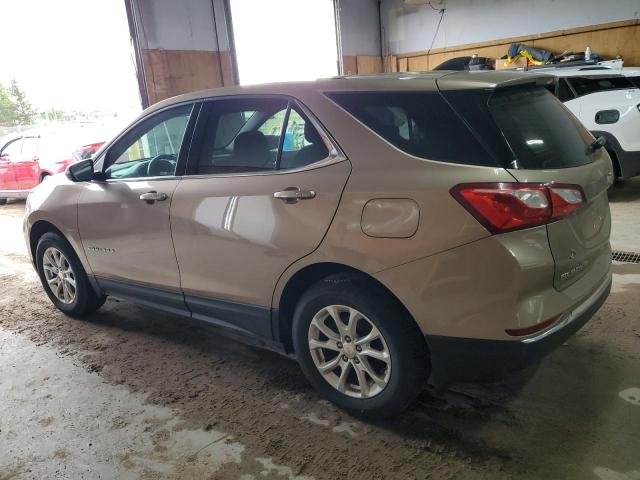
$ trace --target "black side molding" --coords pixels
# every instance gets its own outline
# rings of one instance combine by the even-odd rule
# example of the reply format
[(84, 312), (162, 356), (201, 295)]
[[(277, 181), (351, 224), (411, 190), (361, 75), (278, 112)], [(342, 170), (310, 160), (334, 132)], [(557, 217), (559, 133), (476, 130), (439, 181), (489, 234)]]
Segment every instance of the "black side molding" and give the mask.
[(272, 340), (271, 321), (271, 309), (266, 307), (220, 300), (203, 298), (189, 295), (185, 295), (185, 301), (187, 306), (192, 313), (193, 318), (236, 330), (238, 330), (258, 336), (265, 340)]
[[(92, 281), (99, 292), (169, 313), (188, 317), (218, 326), (225, 330), (247, 337), (251, 337), (265, 344), (268, 348), (279, 352), (283, 350), (278, 339), (274, 339), (272, 331), (272, 310), (268, 307), (239, 303), (184, 294), (178, 291), (172, 291), (116, 280), (98, 277), (92, 277)], [(277, 320), (277, 311), (274, 316)]]
[(109, 295), (136, 303), (154, 308), (171, 313), (190, 317), (191, 315), (185, 303), (183, 294), (180, 292), (174, 292), (110, 279), (100, 278), (95, 278), (102, 291)]

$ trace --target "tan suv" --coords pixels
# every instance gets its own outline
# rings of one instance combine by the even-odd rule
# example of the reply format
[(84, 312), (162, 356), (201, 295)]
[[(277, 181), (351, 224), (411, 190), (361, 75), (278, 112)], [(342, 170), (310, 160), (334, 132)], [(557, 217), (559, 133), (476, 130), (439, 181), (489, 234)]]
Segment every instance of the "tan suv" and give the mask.
[(606, 191), (613, 178), (609, 155), (548, 90), (552, 77), (500, 72), (441, 72), (330, 79), (313, 82), (230, 88), (193, 93), (155, 104), (89, 161), (79, 163), (35, 189), (27, 201), (25, 236), (46, 293), (60, 311), (81, 317), (97, 309), (110, 295), (225, 327), (260, 340), (265, 346), (296, 357), (310, 382), (325, 396), (348, 411), (371, 416), (391, 415), (404, 409), (422, 389), (431, 373), (432, 381), (497, 379), (540, 358), (580, 328), (604, 302), (610, 289), (610, 216)]

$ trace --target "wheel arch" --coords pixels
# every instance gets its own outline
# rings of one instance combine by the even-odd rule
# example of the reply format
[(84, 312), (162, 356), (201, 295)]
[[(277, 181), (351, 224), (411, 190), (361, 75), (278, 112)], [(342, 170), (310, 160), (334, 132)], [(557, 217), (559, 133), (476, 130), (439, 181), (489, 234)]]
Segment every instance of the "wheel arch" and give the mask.
[(39, 241), (42, 236), (47, 233), (52, 232), (57, 234), (66, 239), (64, 233), (52, 223), (48, 221), (44, 220), (37, 220), (31, 227), (29, 234), (29, 246), (34, 265), (36, 264), (36, 249)]
[(621, 162), (621, 154), (622, 149), (614, 134), (604, 131), (599, 131), (595, 130), (590, 132), (597, 138), (601, 136), (605, 138), (607, 141), (605, 148), (608, 153), (609, 153), (616, 178), (624, 178), (623, 166)]
[(46, 220), (37, 220), (31, 227), (29, 231), (29, 247), (33, 264), (37, 268), (37, 264), (36, 251), (38, 243), (41, 237), (47, 233), (55, 233), (62, 237), (68, 244), (77, 257), (84, 269), (90, 284), (97, 296), (104, 294), (91, 272), (83, 252), (79, 252), (78, 250), (64, 233), (54, 224)]
[(392, 291), (372, 276), (363, 271), (345, 264), (330, 262), (321, 262), (304, 266), (289, 278), (284, 287), (277, 303), (277, 316), (273, 326), (274, 339), (281, 343), (287, 353), (294, 353), (292, 333), (294, 311), (299, 300), (306, 290), (316, 283), (330, 276), (344, 275), (344, 281), (365, 280), (383, 291), (405, 312), (417, 334), (423, 339), (427, 348), (426, 341), (421, 333), (417, 323), (409, 311)]
[(609, 155), (612, 162), (612, 165), (614, 173), (615, 180), (616, 180), (622, 177), (622, 172), (620, 162), (618, 155), (614, 149), (608, 148), (607, 147), (607, 152)]

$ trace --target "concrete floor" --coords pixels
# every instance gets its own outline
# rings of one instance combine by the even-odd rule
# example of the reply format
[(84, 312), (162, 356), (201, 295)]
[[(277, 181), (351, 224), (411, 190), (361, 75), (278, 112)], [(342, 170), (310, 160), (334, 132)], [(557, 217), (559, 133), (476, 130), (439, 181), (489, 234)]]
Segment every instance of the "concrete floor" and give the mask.
[[(23, 202), (0, 207), (0, 460), (0, 479), (85, 478), (183, 478), (248, 479), (290, 478), (437, 479), (570, 478), (610, 480), (640, 480), (640, 264), (614, 264), (614, 290), (605, 305), (583, 330), (539, 365), (506, 382), (486, 386), (458, 385), (438, 400), (425, 393), (406, 414), (394, 420), (367, 424), (352, 418), (320, 399), (305, 381), (295, 362), (231, 341), (209, 327), (110, 299), (89, 321), (72, 320), (57, 312), (47, 299), (27, 258), (20, 230)], [(640, 179), (616, 188), (611, 195), (614, 222), (612, 244), (616, 250), (640, 251)]]

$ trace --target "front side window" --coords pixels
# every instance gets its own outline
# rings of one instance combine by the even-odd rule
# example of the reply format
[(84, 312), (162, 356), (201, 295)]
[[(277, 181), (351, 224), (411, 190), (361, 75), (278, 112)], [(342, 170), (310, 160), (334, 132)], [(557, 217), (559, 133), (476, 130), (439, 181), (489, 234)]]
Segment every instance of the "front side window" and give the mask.
[(198, 128), (197, 137), (201, 139), (199, 148), (194, 151), (195, 163), (188, 168), (191, 174), (218, 174), (264, 172), (295, 168), (299, 168), (324, 159), (328, 156), (328, 150), (321, 136), (297, 105), (282, 98), (235, 98), (210, 101), (207, 106), (204, 123)]
[(105, 172), (108, 178), (115, 179), (142, 178), (147, 177), (170, 176), (175, 175), (178, 158), (186, 129), (192, 109), (192, 105), (186, 105), (158, 113), (130, 132), (109, 150)]
[(36, 137), (25, 137), (23, 140), (22, 150), (21, 154), (24, 159), (29, 160), (36, 158), (38, 154), (38, 150), (40, 138)]
[(4, 147), (1, 153), (1, 156), (15, 161), (19, 160), (21, 153), (23, 141), (24, 139), (20, 138), (13, 141)]

